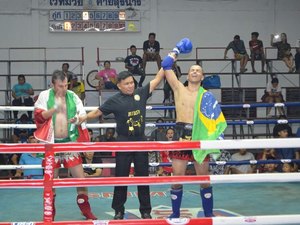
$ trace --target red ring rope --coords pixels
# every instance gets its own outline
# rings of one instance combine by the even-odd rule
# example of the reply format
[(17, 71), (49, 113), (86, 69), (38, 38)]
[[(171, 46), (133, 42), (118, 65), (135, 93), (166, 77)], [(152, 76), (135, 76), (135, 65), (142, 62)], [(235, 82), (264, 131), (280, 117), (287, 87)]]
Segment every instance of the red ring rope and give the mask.
[[(106, 220), (86, 221), (65, 221), (48, 223), (42, 222), (35, 222), (34, 225), (45, 225), (49, 224), (64, 225), (76, 224), (77, 225), (136, 225), (141, 224), (141, 220), (131, 219), (129, 220)], [(174, 224), (173, 222), (172, 224), (170, 220), (162, 219), (156, 219), (154, 220), (150, 219), (146, 219), (142, 220), (142, 224), (153, 225), (171, 225), (169, 224), (178, 225), (186, 225), (184, 224), (193, 225), (213, 225), (213, 219), (211, 218), (193, 218), (189, 219), (181, 218), (183, 219), (174, 220)], [(0, 221), (0, 225), (10, 225), (13, 223), (1, 223)], [(18, 225), (17, 222), (16, 225)]]
[[(211, 176), (187, 176), (165, 177), (125, 177), (93, 178), (89, 179), (77, 178), (68, 179), (64, 180), (60, 179), (53, 179), (54, 169), (54, 152), (67, 152), (90, 151), (126, 151), (146, 151), (149, 149), (156, 151), (194, 149), (200, 149), (200, 141), (195, 141), (191, 142), (132, 142), (88, 143), (47, 144), (0, 144), (0, 151), (4, 153), (7, 152), (45, 152), (45, 171), (44, 180), (0, 180), (0, 187), (13, 187), (17, 188), (28, 187), (44, 188), (44, 222), (24, 223), (27, 224), (47, 224), (89, 224), (98, 225), (119, 224), (136, 225), (142, 222), (139, 220), (132, 220), (112, 221), (106, 220), (100, 221), (86, 221), (80, 222), (76, 221), (52, 222), (52, 204), (53, 198), (52, 187), (59, 187), (89, 186), (102, 185), (110, 186), (114, 185), (117, 186), (157, 183), (159, 181), (169, 183), (211, 183)], [(213, 218), (194, 218), (185, 220), (181, 219), (174, 223), (167, 220), (143, 220), (143, 223), (151, 225), (186, 224), (199, 225), (197, 224), (209, 225), (213, 225)], [(299, 181), (300, 177), (294, 177), (290, 179)], [(16, 222), (15, 225), (24, 224)], [(0, 223), (1, 224), (13, 224), (11, 223)]]
[(8, 153), (31, 152), (29, 153), (38, 152), (44, 152), (47, 145), (51, 145), (53, 151), (58, 152), (66, 152), (91, 151), (100, 150), (104, 152), (127, 151), (147, 151), (151, 150), (156, 151), (163, 151), (172, 149), (173, 150), (179, 150), (200, 149), (201, 145), (199, 141), (183, 142), (176, 141), (168, 142), (156, 142), (151, 141), (147, 142), (106, 142), (84, 143), (80, 143), (76, 142), (72, 143), (40, 144), (0, 144), (0, 151), (3, 153)]

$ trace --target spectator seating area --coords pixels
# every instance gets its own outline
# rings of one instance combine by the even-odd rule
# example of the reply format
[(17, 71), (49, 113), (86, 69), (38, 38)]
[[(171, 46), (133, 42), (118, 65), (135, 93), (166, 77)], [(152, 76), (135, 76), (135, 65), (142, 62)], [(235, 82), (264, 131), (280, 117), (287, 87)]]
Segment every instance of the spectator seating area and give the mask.
[[(266, 89), (267, 84), (275, 77), (280, 81), (283, 96), (286, 107), (284, 107), (285, 117), (283, 118), (289, 122), (294, 134), (299, 126), (299, 121), (300, 109), (299, 105), (288, 105), (292, 102), (300, 102), (300, 95), (299, 74), (295, 72), (287, 72), (282, 66), (282, 62), (274, 57), (274, 48), (265, 47), (266, 63), (266, 72), (262, 73), (257, 73), (249, 72), (239, 73), (239, 62), (234, 59), (223, 59), (219, 53), (224, 51), (224, 47), (220, 48), (214, 48), (195, 48), (195, 54), (189, 57), (191, 58), (179, 59), (177, 63), (181, 68), (182, 75), (179, 79), (184, 83), (187, 69), (191, 64), (196, 63), (203, 67), (206, 76), (217, 75), (220, 79), (220, 86), (209, 88), (217, 97), (223, 107), (223, 111), (228, 122), (229, 126), (225, 133), (225, 137), (234, 139), (243, 138), (272, 137), (273, 129), (278, 122), (279, 116), (278, 110), (272, 109), (271, 112), (274, 115), (270, 118), (266, 118), (266, 106), (244, 107), (244, 104), (248, 105), (262, 103), (261, 99)], [(105, 101), (105, 95), (112, 95), (116, 90), (107, 90), (102, 87), (101, 91), (95, 89), (99, 82), (94, 79), (103, 64), (109, 57), (114, 58), (110, 62), (117, 72), (125, 70), (124, 61), (117, 57), (122, 53), (120, 51), (113, 56), (106, 56), (104, 51), (97, 50), (101, 53), (101, 57), (106, 59), (101, 61), (98, 53), (97, 63), (98, 69), (85, 72), (83, 62), (85, 59), (78, 57), (78, 59), (70, 60), (63, 59), (55, 60), (43, 60), (44, 65), (48, 68), (40, 74), (30, 73), (23, 73), (28, 80), (32, 81), (38, 77), (40, 86), (34, 83), (34, 89), (36, 96), (42, 90), (49, 87), (49, 79), (51, 75), (50, 64), (52, 69), (59, 69), (62, 64), (66, 62), (70, 63), (70, 69), (75, 75), (69, 76), (75, 78), (85, 84), (85, 105), (90, 106), (97, 106), (96, 101)], [(148, 110), (146, 120), (150, 123), (155, 121), (162, 116), (166, 123), (174, 122), (174, 113), (171, 102), (168, 103), (169, 108), (161, 110)], [(5, 79), (10, 81), (5, 90), (0, 90), (0, 95), (9, 96), (2, 105), (11, 105), (11, 101), (10, 97), (13, 83), (12, 80), (18, 77), (18, 74), (8, 73), (0, 76)], [(163, 99), (163, 87), (161, 85), (149, 101), (149, 105), (159, 106), (164, 106)], [(145, 83), (151, 79), (155, 74), (157, 70), (156, 63), (149, 62), (147, 66), (147, 71)], [(2, 123), (14, 123), (11, 111), (5, 111), (1, 119)], [(10, 142), (13, 133), (12, 129), (4, 129), (2, 138), (3, 142)], [(104, 162), (113, 162), (113, 156), (109, 155), (100, 155)], [(254, 166), (251, 171), (254, 172), (268, 170), (268, 167)], [(264, 150), (262, 149), (251, 151), (254, 155), (255, 159), (259, 158)], [(95, 129), (96, 134), (95, 141), (99, 140), (98, 136), (102, 134), (103, 130)], [(36, 60), (26, 59), (21, 63), (41, 63)], [(108, 176), (113, 175), (113, 171), (105, 169), (103, 175)], [(0, 62), (5, 64), (18, 63), (12, 59)], [(113, 117), (107, 117), (104, 122), (110, 123), (115, 121)], [(154, 127), (147, 129), (146, 135), (149, 137)], [(3, 160), (7, 163), (11, 158), (6, 156)], [(124, 49), (125, 57), (128, 53), (128, 49)], [(170, 49), (161, 49), (161, 51), (167, 52)], [(254, 123), (247, 123), (247, 121), (254, 121)], [(68, 176), (64, 172), (61, 176)], [(85, 50), (80, 48), (79, 53)], [(264, 124), (261, 120), (269, 122)], [(193, 175), (193, 170), (188, 172)], [(241, 121), (245, 123), (241, 123), (233, 124)], [(94, 97), (92, 102), (90, 96)], [(277, 168), (278, 172), (283, 170)], [(214, 59), (215, 55), (220, 55)], [(230, 174), (233, 170), (228, 170)], [(138, 52), (142, 49), (137, 48)], [(19, 141), (18, 137), (14, 139)]]

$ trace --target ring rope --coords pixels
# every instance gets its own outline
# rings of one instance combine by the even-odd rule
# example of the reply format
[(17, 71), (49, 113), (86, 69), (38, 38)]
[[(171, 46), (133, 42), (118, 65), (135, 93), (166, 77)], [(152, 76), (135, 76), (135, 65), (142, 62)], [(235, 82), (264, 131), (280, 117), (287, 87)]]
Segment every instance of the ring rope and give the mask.
[[(258, 224), (263, 225), (271, 225), (294, 224), (299, 224), (300, 219), (300, 215), (294, 214), (289, 215), (272, 215), (250, 216), (226, 217), (200, 218), (191, 218), (167, 219), (158, 219), (154, 220), (148, 219), (143, 220), (143, 224), (152, 225), (200, 225), (198, 224), (205, 225), (247, 225), (251, 224), (256, 225)], [(132, 219), (128, 220), (106, 220), (84, 221), (55, 221), (51, 224), (60, 225), (67, 225), (71, 224), (86, 225), (136, 225), (141, 223), (141, 220)], [(30, 225), (45, 225), (45, 222), (33, 222), (29, 223), (23, 222), (16, 222), (12, 223), (4, 222), (0, 222), (0, 225)]]
[[(285, 107), (296, 106), (300, 106), (300, 102), (286, 102), (284, 103), (260, 103), (242, 104), (232, 104), (228, 105), (220, 104), (220, 107), (224, 109), (233, 108), (250, 108), (269, 107)], [(175, 106), (147, 106), (146, 109), (153, 110), (175, 110)]]
[[(53, 179), (53, 187), (59, 188), (74, 187), (106, 186), (125, 186), (148, 185), (176, 184), (180, 183), (181, 184), (208, 184), (206, 183), (215, 184), (238, 183), (256, 183), (263, 182), (261, 183), (274, 182), (300, 182), (300, 173), (267, 173), (269, 174), (263, 173), (260, 174), (244, 174), (222, 175), (203, 175), (199, 176), (195, 175), (189, 176), (180, 176), (138, 177), (112, 177), (90, 178), (87, 179), (83, 178)], [(44, 188), (44, 179), (35, 179), (33, 180), (0, 180), (0, 188)]]
[[(20, 184), (14, 188), (26, 187), (34, 183), (34, 187), (39, 187), (44, 188), (44, 224), (52, 224), (52, 211), (50, 210), (53, 199), (52, 187), (67, 187), (71, 186), (73, 187), (77, 185), (82, 187), (87, 186), (100, 185), (96, 183), (101, 182), (101, 185), (113, 186), (110, 183), (114, 178), (100, 178), (102, 179), (95, 178), (87, 179), (77, 178), (62, 180), (53, 179), (54, 151), (59, 152), (63, 150), (70, 151), (70, 147), (74, 149), (78, 143), (72, 143), (72, 145), (67, 144), (63, 146), (49, 144), (44, 146), (45, 148), (45, 158), (46, 166), (44, 179), (33, 182), (31, 180), (9, 181), (0, 182), (0, 187), (4, 183), (11, 184), (16, 183)], [(299, 182), (300, 178), (299, 174), (295, 173), (287, 173), (285, 174), (256, 174), (238, 175), (198, 176), (192, 176), (188, 177), (184, 176), (166, 177), (124, 177), (124, 180), (119, 178), (114, 186), (135, 185), (139, 185), (150, 184), (151, 178), (155, 178), (155, 183), (162, 180), (164, 182), (168, 183), (183, 183), (181, 184), (190, 183), (220, 183), (233, 182), (233, 180), (238, 180), (238, 182), (246, 183), (253, 182)], [(215, 147), (211, 147), (211, 143), (189, 142), (189, 144), (196, 144), (197, 146), (189, 147), (189, 149), (194, 148), (199, 148), (206, 149), (217, 148)], [(145, 151), (144, 147), (137, 145), (126, 147), (126, 149), (133, 149), (129, 151)], [(212, 218), (210, 221), (205, 219), (209, 224), (213, 224)], [(188, 147), (184, 145), (182, 141), (180, 147)], [(85, 142), (85, 145), (81, 145), (81, 149), (87, 146)], [(268, 147), (275, 148), (277, 147), (268, 145)], [(253, 217), (250, 222), (256, 221)], [(225, 149), (223, 144), (220, 148)], [(151, 221), (153, 222), (157, 225), (157, 221)], [(197, 179), (191, 181), (189, 181), (193, 178)], [(292, 138), (287, 141), (290, 143)], [(115, 146), (116, 148), (120, 148), (120, 146)], [(222, 141), (224, 145), (226, 141)], [(231, 145), (229, 149), (233, 149)], [(151, 150), (156, 150), (151, 147)], [(163, 180), (164, 179), (172, 179), (170, 180)], [(8, 187), (6, 184), (4, 188)], [(172, 222), (167, 224), (174, 224)], [(297, 146), (293, 145), (292, 148)], [(163, 144), (162, 142), (157, 144)], [(121, 147), (125, 147), (122, 144)], [(261, 180), (258, 181), (259, 177)], [(141, 145), (141, 143), (136, 143)], [(69, 146), (66, 150), (65, 148)]]
[(244, 148), (248, 149), (267, 148), (300, 148), (300, 143), (299, 138), (277, 138), (273, 139), (245, 139), (223, 140), (197, 141), (190, 141), (186, 142), (176, 141), (170, 141), (156, 142), (152, 141), (138, 142), (86, 142), (82, 143), (78, 142), (70, 143), (41, 144), (6, 144), (0, 143), (0, 153), (17, 153), (21, 152), (38, 153), (45, 152), (46, 147), (48, 151), (61, 152), (72, 152), (93, 151), (114, 152), (125, 151), (129, 152), (136, 151), (165, 151), (184, 150), (197, 149), (201, 150), (214, 149), (237, 149)]
[[(227, 120), (227, 124), (230, 125), (245, 125), (264, 124), (275, 124), (300, 123), (300, 119), (278, 119), (280, 120), (274, 119), (270, 119), (266, 120), (243, 120), (233, 121)], [(11, 128), (16, 129), (16, 128), (23, 129), (36, 129), (36, 125), (34, 124), (0, 124), (0, 128), (3, 129), (7, 129)], [(98, 124), (100, 123), (93, 124), (90, 123), (86, 124), (87, 128), (114, 128), (116, 127), (116, 123), (104, 123)], [(171, 126), (175, 126), (176, 123), (172, 122), (167, 122), (165, 123), (146, 123), (145, 126), (148, 127), (160, 127)]]
[[(279, 159), (277, 160), (256, 160), (236, 161), (221, 161), (209, 162), (209, 165), (249, 165), (274, 164), (295, 163), (300, 163), (300, 159)], [(22, 169), (41, 169), (45, 168), (40, 165), (0, 165), (0, 170)], [(114, 163), (97, 163), (93, 164), (82, 164), (83, 168), (115, 168), (116, 164)], [(149, 163), (150, 168), (151, 167), (168, 166), (172, 166), (172, 163), (162, 162), (161, 163), (157, 162), (153, 162)], [(188, 162), (188, 165), (193, 165), (193, 162)], [(135, 168), (134, 167), (134, 164), (132, 162), (131, 167)], [(63, 164), (62, 167), (63, 169)]]
[[(286, 102), (284, 103), (261, 103), (241, 104), (232, 104), (228, 105), (220, 104), (221, 109), (222, 108), (249, 108), (268, 107), (285, 107), (296, 106), (300, 106), (300, 102)], [(5, 111), (33, 111), (35, 107), (31, 106), (0, 106), (0, 110)], [(166, 110), (175, 109), (175, 106), (166, 106), (152, 105), (154, 106), (148, 105), (145, 109), (152, 110)], [(87, 111), (91, 111), (100, 108), (96, 106), (84, 106), (84, 107)]]

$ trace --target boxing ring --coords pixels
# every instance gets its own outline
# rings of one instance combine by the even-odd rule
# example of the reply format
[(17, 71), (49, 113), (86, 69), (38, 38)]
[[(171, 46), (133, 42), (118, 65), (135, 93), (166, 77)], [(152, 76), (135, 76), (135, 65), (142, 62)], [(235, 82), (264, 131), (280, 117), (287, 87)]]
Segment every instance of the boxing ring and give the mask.
[[(108, 142), (91, 143), (37, 144), (0, 144), (0, 153), (45, 153), (44, 179), (28, 180), (0, 180), (0, 191), (3, 200), (13, 197), (8, 195), (10, 191), (20, 191), (23, 195), (29, 196), (30, 191), (36, 192), (37, 198), (43, 196), (39, 201), (41, 212), (31, 211), (27, 208), (28, 213), (35, 218), (37, 212), (40, 219), (32, 219), (21, 220), (27, 222), (6, 222), (2, 209), (0, 216), (0, 224), (69, 224), (129, 224), (133, 225), (142, 224), (158, 225), (163, 224), (184, 224), (223, 225), (266, 224), (273, 225), (300, 224), (300, 220), (299, 191), (300, 173), (256, 174), (228, 175), (184, 176), (160, 177), (106, 177), (81, 179), (77, 178), (53, 179), (53, 171), (54, 153), (65, 152), (99, 151), (104, 152), (129, 151), (160, 151), (219, 148), (224, 150), (246, 148), (246, 149), (267, 148), (300, 148), (300, 141), (296, 137), (286, 139), (256, 139), (209, 141), (175, 142)], [(162, 200), (168, 202), (164, 204), (171, 204), (169, 198), (164, 199), (152, 197), (156, 203), (152, 210), (155, 214), (157, 210), (162, 215), (158, 219), (146, 220), (137, 219), (111, 220), (112, 216), (94, 221), (81, 221), (82, 217), (77, 220), (59, 220), (60, 216), (58, 211), (58, 221), (52, 221), (52, 203), (53, 199), (52, 186), (63, 192), (70, 187), (90, 187), (90, 191), (115, 186), (122, 186), (127, 185), (131, 188), (137, 185), (151, 185), (156, 190), (164, 190), (167, 194), (170, 184), (181, 183), (193, 186), (203, 183), (211, 183), (214, 187), (215, 197), (215, 204), (226, 203), (236, 205), (235, 210), (242, 207), (249, 208), (256, 208), (253, 214), (246, 216), (239, 214), (224, 216), (219, 216), (211, 218), (186, 217), (171, 220), (164, 218), (170, 213), (170, 209), (158, 209)], [(187, 190), (185, 197), (192, 196), (191, 201), (185, 204), (193, 204), (197, 207), (201, 206), (199, 194), (194, 190)], [(264, 200), (260, 199), (268, 193), (270, 201), (268, 209), (278, 208), (280, 204), (284, 204), (274, 213), (269, 211), (264, 214), (264, 210), (260, 207), (264, 205)], [(33, 128), (32, 125), (12, 124), (1, 124), (0, 128)], [(99, 202), (91, 201), (92, 208), (95, 214), (105, 206)], [(113, 124), (87, 124), (91, 128), (113, 127)], [(250, 200), (256, 196), (260, 200), (256, 205)], [(1, 209), (9, 206), (5, 201), (1, 201)], [(285, 213), (277, 213), (277, 211), (283, 212), (285, 207), (289, 211)], [(269, 189), (264, 191), (263, 185), (268, 185)], [(36, 208), (29, 202), (28, 207)], [(244, 197), (250, 192), (253, 196)], [(263, 189), (259, 191), (255, 188), (259, 187)], [(195, 195), (199, 197), (195, 203)], [(245, 187), (252, 187), (246, 191)], [(218, 196), (219, 191), (223, 196)], [(58, 197), (63, 197), (59, 192)], [(27, 110), (25, 106), (21, 110)], [(252, 164), (259, 162), (248, 162)], [(64, 206), (69, 207), (71, 203)], [(242, 194), (237, 195), (238, 191)], [(246, 207), (247, 203), (251, 206)], [(288, 199), (284, 200), (288, 195)]]

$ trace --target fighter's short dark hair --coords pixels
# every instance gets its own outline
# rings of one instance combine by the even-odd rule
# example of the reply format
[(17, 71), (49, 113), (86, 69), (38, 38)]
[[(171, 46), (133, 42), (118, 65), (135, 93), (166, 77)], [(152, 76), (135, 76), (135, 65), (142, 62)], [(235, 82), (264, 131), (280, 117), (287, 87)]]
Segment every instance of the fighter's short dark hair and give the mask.
[(54, 84), (56, 80), (60, 80), (63, 81), (67, 78), (65, 74), (64, 75), (63, 71), (57, 70), (55, 70), (52, 75), (52, 80), (51, 80), (53, 84)]

